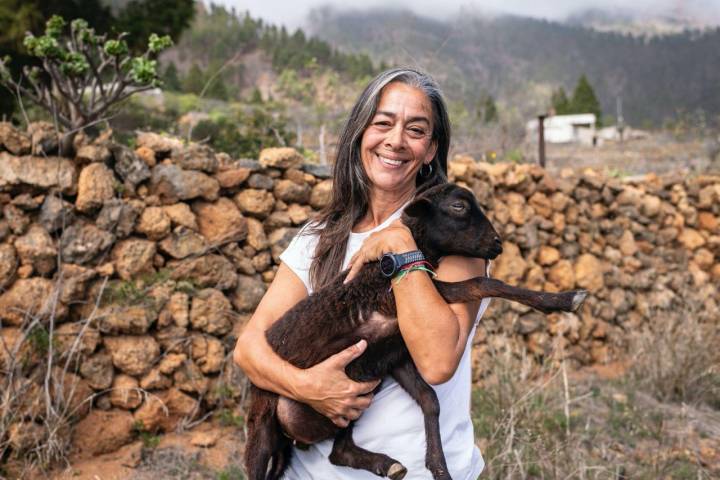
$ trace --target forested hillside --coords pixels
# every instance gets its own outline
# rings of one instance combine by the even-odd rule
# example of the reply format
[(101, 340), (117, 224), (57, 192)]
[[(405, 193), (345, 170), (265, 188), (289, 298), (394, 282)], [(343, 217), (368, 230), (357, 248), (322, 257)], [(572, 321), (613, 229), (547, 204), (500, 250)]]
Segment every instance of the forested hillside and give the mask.
[(312, 12), (309, 23), (312, 32), (345, 50), (367, 52), (373, 60), (421, 66), (440, 78), (449, 96), (458, 95), (472, 103), (488, 91), (509, 105), (532, 114), (545, 105), (552, 89), (562, 85), (569, 90), (584, 72), (595, 88), (604, 112), (615, 112), (616, 97), (622, 96), (625, 118), (636, 124), (658, 124), (682, 111), (704, 110), (710, 118), (720, 115), (720, 28), (701, 32), (686, 31), (676, 35), (648, 38), (596, 31), (560, 23), (514, 16), (482, 17), (467, 15), (445, 22), (398, 10), (367, 10), (337, 11), (326, 8)]

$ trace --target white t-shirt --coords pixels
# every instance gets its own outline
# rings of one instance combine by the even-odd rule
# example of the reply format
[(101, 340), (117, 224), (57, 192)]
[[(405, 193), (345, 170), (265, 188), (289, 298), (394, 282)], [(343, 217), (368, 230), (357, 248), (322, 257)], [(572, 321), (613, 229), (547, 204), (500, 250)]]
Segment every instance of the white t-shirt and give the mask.
[[(425, 467), (426, 440), (423, 415), (418, 405), (392, 377), (386, 377), (371, 404), (354, 424), (353, 437), (355, 444), (370, 451), (386, 454), (402, 463), (408, 470), (405, 480), (432, 479), (431, 473)], [(470, 351), (475, 329), (473, 325), (465, 350), (455, 373), (451, 379), (440, 385), (433, 386), (440, 403), (440, 426), (442, 443), (449, 471), (455, 480), (475, 480), (484, 468), (484, 461), (474, 441), (473, 425), (470, 417), (471, 373)], [(283, 477), (288, 480), (377, 480), (377, 476), (367, 471), (332, 465), (328, 460), (332, 447), (332, 440), (327, 440), (310, 446), (308, 450), (294, 449), (291, 462)], [(279, 257), (305, 284), (308, 294), (312, 293), (309, 278), (309, 270), (317, 242), (317, 236), (305, 234), (303, 228)], [(371, 233), (384, 228), (401, 215), (401, 208), (380, 225), (370, 231), (350, 234), (343, 269), (347, 267), (349, 260)], [(489, 305), (489, 298), (482, 301), (476, 319), (475, 326)]]

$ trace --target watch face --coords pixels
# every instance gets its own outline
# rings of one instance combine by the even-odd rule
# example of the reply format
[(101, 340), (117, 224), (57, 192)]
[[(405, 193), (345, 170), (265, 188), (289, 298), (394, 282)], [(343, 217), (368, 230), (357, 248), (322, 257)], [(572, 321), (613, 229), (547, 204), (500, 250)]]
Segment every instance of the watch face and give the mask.
[(390, 255), (386, 254), (381, 259), (380, 264), (381, 272), (386, 276), (392, 276), (395, 271), (395, 262), (394, 258)]

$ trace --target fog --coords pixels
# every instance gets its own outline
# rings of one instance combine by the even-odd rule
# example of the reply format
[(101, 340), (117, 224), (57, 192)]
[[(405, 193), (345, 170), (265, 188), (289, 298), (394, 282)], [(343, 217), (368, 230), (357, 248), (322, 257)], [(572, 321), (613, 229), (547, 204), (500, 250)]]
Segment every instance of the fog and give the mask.
[(491, 14), (504, 13), (563, 21), (569, 15), (587, 9), (599, 9), (632, 13), (641, 17), (665, 15), (677, 18), (690, 18), (704, 25), (720, 23), (720, 0), (553, 0), (549, 2), (539, 2), (535, 0), (485, 0), (481, 1), (455, 0), (434, 1), (430, 0), (368, 0), (361, 2), (351, 2), (336, 0), (213, 0), (234, 8), (239, 11), (249, 10), (253, 16), (262, 18), (276, 24), (283, 24), (291, 28), (304, 26), (311, 9), (326, 6), (342, 9), (346, 8), (361, 9), (381, 7), (406, 8), (422, 15), (430, 15), (434, 18), (448, 18), (457, 16), (460, 11), (481, 14)]

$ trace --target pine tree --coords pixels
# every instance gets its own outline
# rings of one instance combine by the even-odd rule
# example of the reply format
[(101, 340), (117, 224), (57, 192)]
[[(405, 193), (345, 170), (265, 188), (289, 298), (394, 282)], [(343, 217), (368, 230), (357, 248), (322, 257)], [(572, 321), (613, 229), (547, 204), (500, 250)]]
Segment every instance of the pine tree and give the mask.
[(583, 74), (579, 79), (572, 96), (571, 104), (573, 113), (592, 113), (596, 115), (597, 125), (599, 126), (601, 122), (601, 110), (599, 102), (592, 87), (589, 82), (586, 76)]
[(184, 80), (183, 85), (183, 91), (190, 93), (200, 94), (204, 86), (205, 81), (203, 73), (197, 64), (193, 64)]
[(176, 66), (175, 66), (174, 62), (170, 61), (166, 68), (162, 79), (164, 83), (163, 87), (167, 90), (174, 91), (181, 91), (181, 84)]
[(486, 94), (481, 101), (481, 108), (477, 115), (481, 116), (483, 122), (486, 124), (495, 123), (498, 119), (498, 112), (496, 104), (494, 99), (492, 95)]
[(563, 87), (560, 87), (552, 93), (551, 103), (556, 115), (562, 115), (569, 114), (571, 109), (570, 102)]

